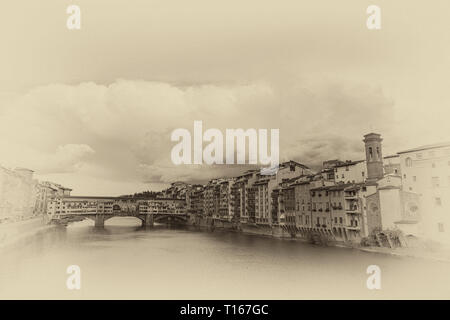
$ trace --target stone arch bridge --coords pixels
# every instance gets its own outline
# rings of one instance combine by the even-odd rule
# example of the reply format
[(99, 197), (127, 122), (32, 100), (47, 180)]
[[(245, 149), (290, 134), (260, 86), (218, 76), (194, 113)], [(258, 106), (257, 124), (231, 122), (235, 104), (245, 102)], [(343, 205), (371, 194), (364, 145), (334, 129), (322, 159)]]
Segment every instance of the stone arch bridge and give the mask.
[(71, 196), (55, 199), (48, 204), (47, 215), (50, 221), (54, 223), (65, 225), (71, 222), (89, 219), (94, 221), (96, 227), (103, 227), (105, 222), (110, 219), (116, 217), (134, 217), (141, 220), (142, 226), (153, 226), (154, 222), (165, 223), (185, 223), (188, 218), (186, 212), (186, 204), (184, 199), (173, 199), (169, 198), (157, 199), (144, 199), (124, 197), (103, 197)]

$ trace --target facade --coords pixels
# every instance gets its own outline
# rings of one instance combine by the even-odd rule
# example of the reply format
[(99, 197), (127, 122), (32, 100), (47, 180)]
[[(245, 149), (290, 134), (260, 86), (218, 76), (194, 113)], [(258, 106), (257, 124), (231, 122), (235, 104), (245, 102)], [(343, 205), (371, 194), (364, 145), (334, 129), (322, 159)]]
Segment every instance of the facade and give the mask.
[(0, 221), (14, 221), (29, 218), (34, 216), (45, 215), (47, 208), (47, 204), (53, 199), (58, 196), (65, 196), (70, 195), (71, 189), (67, 188), (55, 183), (45, 181), (40, 182), (33, 178), (33, 171), (25, 168), (18, 168), (11, 170), (0, 166)]
[(190, 188), (186, 198), (187, 213), (194, 215), (202, 216), (204, 211), (204, 187), (201, 185), (195, 185)]
[[(420, 195), (420, 210), (422, 230), (423, 236), (439, 241), (450, 242), (450, 143), (443, 143), (432, 145), (424, 146), (399, 152), (403, 189), (406, 192), (416, 193)], [(413, 202), (410, 207), (415, 207)]]
[(220, 218), (219, 211), (220, 188), (220, 179), (213, 179), (205, 186), (204, 191), (204, 209), (203, 211), (205, 216), (215, 218)]
[(358, 161), (347, 161), (341, 164), (339, 164), (334, 167), (335, 175), (335, 183), (361, 183), (367, 180), (367, 168), (365, 160), (360, 160)]
[(36, 193), (37, 181), (33, 179), (33, 171), (27, 169), (19, 168), (12, 170), (2, 167), (0, 167), (0, 220), (12, 220), (10, 221), (19, 220), (34, 215), (34, 204), (36, 197)]
[(272, 202), (271, 195), (273, 188), (273, 184), (269, 178), (265, 178), (267, 179), (262, 179), (254, 183), (254, 194), (255, 208), (254, 206), (255, 214), (255, 223), (260, 224), (264, 224), (269, 225), (272, 221), (271, 217), (272, 213)]

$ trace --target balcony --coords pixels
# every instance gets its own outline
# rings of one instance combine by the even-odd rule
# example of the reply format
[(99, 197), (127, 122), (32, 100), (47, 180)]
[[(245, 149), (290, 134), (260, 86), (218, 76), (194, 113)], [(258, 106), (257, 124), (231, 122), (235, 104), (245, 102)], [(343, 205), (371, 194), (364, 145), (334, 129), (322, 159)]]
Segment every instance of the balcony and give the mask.
[(350, 213), (360, 213), (360, 208), (359, 210), (358, 206), (351, 206), (348, 208), (346, 208), (346, 211)]

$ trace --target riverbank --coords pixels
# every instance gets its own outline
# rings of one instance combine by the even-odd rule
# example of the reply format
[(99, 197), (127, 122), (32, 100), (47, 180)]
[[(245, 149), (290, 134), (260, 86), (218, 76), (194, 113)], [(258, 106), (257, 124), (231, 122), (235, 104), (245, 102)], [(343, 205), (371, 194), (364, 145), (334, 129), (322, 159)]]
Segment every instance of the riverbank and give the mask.
[(202, 230), (240, 233), (252, 236), (269, 237), (281, 240), (297, 241), (309, 244), (313, 246), (317, 245), (353, 249), (365, 252), (401, 257), (415, 258), (445, 262), (450, 262), (450, 247), (442, 244), (421, 239), (409, 239), (407, 247), (402, 247), (390, 248), (386, 247), (364, 246), (357, 242), (348, 242), (334, 240), (329, 237), (322, 234), (313, 232), (296, 234), (295, 238), (285, 229), (278, 227), (272, 227), (263, 225), (245, 224), (214, 220), (211, 218), (201, 219), (197, 219), (188, 221), (187, 226)]
[(42, 216), (34, 217), (24, 220), (14, 222), (4, 223), (0, 224), (0, 248), (2, 248), (13, 244), (28, 237), (30, 237), (41, 231), (42, 231), (55, 227), (52, 225), (48, 225)]

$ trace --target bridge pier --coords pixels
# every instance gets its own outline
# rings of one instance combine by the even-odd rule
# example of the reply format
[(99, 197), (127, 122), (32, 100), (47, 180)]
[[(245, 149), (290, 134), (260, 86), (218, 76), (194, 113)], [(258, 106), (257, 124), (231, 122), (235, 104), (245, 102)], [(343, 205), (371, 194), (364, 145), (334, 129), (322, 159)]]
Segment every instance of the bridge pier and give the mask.
[(95, 216), (95, 227), (104, 227), (104, 222), (105, 220), (104, 215), (99, 215), (99, 214)]
[(146, 214), (145, 213), (144, 218), (142, 221), (142, 226), (145, 227), (153, 227), (154, 223), (154, 219), (153, 214)]

